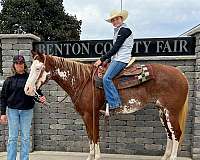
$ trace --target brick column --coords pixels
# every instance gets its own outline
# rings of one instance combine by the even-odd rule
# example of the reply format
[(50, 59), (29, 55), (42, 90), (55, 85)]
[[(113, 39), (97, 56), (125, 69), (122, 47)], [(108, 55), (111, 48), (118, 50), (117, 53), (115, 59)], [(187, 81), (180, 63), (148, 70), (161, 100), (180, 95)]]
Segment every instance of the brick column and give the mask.
[(32, 42), (35, 41), (40, 41), (40, 38), (34, 35), (30, 34), (0, 34), (1, 43), (2, 49), (2, 63), (3, 77), (8, 76), (12, 73), (11, 72), (10, 68), (12, 64), (12, 60), (14, 55), (22, 54), (24, 56), (28, 66), (29, 67), (31, 63), (31, 59), (30, 52), (32, 48)]
[[(13, 56), (20, 54), (22, 54), (25, 58), (28, 68), (30, 67), (31, 61), (31, 54), (30, 54), (32, 47), (32, 42), (35, 41), (40, 41), (40, 38), (32, 34), (0, 34), (0, 39), (2, 51), (2, 67), (3, 75), (4, 76), (0, 77), (1, 83), (0, 90), (2, 85), (2, 84), (6, 77), (11, 75), (11, 68), (12, 64)], [(5, 126), (6, 130), (4, 133), (4, 127), (2, 126), (0, 126), (0, 140), (1, 144), (5, 144), (3, 143), (4, 139), (4, 135), (6, 138), (7, 141), (7, 125), (6, 128)], [(32, 152), (34, 148), (33, 139), (33, 131), (34, 127), (32, 124), (31, 133), (31, 150)], [(3, 150), (5, 150), (6, 147), (2, 145), (0, 145), (0, 151)], [(3, 134), (5, 134), (6, 132), (6, 135)]]
[(195, 160), (199, 160), (200, 158), (200, 33), (190, 33), (187, 35), (196, 37), (196, 46), (195, 50), (196, 56), (195, 73), (194, 91), (194, 97), (193, 119), (193, 125), (192, 136), (193, 134), (191, 150), (192, 158)]

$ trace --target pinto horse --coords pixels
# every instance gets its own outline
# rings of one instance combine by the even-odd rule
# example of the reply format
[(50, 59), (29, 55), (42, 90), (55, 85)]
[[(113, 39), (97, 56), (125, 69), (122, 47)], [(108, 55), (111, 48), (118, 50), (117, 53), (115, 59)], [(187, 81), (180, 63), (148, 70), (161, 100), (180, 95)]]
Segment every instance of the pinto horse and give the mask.
[[(93, 160), (91, 159), (100, 160), (99, 138), (99, 111), (105, 100), (103, 90), (97, 89), (94, 90), (94, 85), (92, 76), (95, 67), (91, 64), (85, 64), (78, 62), (67, 60), (69, 59), (39, 53), (32, 51), (33, 61), (28, 79), (25, 86), (24, 90), (27, 95), (35, 95), (34, 91), (40, 87), (50, 79), (56, 81), (70, 96), (77, 112), (81, 115), (85, 125), (90, 143), (90, 152), (87, 160)], [(155, 78), (146, 82), (145, 82), (138, 86), (125, 89), (118, 91), (123, 99), (123, 105), (127, 107), (131, 103), (133, 107), (129, 112), (133, 112), (144, 108), (147, 104), (152, 103), (158, 108), (160, 115), (160, 119), (167, 132), (167, 144), (165, 153), (161, 160), (175, 160), (177, 157), (177, 153), (179, 145), (183, 136), (185, 125), (188, 108), (188, 82), (184, 74), (174, 67), (160, 64), (151, 64)], [(94, 97), (96, 103), (94, 108), (92, 99), (93, 101)], [(95, 94), (91, 92), (95, 90)]]

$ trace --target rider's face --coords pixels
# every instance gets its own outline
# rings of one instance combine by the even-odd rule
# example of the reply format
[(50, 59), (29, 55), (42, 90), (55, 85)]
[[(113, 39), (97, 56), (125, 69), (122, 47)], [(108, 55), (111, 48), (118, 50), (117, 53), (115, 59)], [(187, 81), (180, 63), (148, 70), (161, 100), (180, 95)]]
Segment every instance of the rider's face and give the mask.
[(111, 18), (111, 22), (114, 27), (118, 27), (122, 25), (123, 21), (123, 18), (121, 16), (117, 16), (119, 17), (116, 17), (112, 19)]

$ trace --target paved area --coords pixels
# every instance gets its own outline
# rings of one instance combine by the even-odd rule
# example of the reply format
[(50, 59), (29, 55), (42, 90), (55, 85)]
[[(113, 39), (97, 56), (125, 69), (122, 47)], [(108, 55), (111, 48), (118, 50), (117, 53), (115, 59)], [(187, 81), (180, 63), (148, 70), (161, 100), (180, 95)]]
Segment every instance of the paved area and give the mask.
[[(69, 152), (60, 152), (38, 151), (30, 154), (30, 160), (86, 160), (87, 155), (88, 155), (87, 153)], [(102, 160), (160, 160), (161, 158), (162, 157), (154, 156), (143, 156), (131, 155), (113, 154), (102, 154)], [(0, 152), (0, 160), (6, 160), (6, 153), (4, 152)], [(176, 160), (191, 160), (190, 158), (186, 158), (180, 157)]]

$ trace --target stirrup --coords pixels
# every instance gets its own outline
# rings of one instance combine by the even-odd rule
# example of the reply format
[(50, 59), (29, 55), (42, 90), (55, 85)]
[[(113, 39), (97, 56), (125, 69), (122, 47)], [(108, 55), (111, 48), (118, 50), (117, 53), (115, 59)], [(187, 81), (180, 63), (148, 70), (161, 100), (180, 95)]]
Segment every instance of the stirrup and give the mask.
[(107, 102), (106, 107), (105, 116), (108, 117), (110, 116), (109, 109), (109, 104)]
[(109, 117), (110, 116), (109, 109), (109, 104), (106, 104), (106, 110), (100, 110), (98, 111), (104, 115), (104, 116)]

